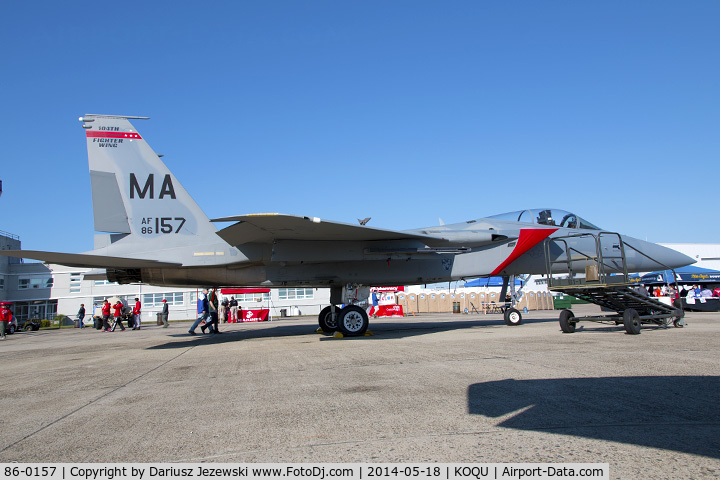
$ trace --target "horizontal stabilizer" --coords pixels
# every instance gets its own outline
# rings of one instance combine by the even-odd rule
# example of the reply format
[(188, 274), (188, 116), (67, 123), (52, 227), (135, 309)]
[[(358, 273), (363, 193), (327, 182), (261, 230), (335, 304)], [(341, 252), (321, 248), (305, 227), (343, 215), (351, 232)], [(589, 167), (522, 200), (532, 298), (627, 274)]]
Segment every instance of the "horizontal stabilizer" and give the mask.
[(418, 240), (427, 243), (440, 244), (445, 242), (444, 238), (396, 231), (380, 229), (365, 226), (326, 221), (318, 218), (278, 214), (258, 214), (228, 217), (211, 220), (215, 222), (228, 222), (233, 221), (237, 223), (219, 231), (218, 235), (231, 245), (236, 246), (252, 242), (261, 243), (270, 243), (276, 240), (345, 241)]
[(77, 254), (54, 252), (23, 250), (6, 250), (0, 251), (0, 255), (18, 258), (23, 258), (37, 260), (47, 263), (51, 263), (75, 267), (108, 268), (147, 268), (176, 267), (182, 265), (177, 263), (161, 262), (153, 260), (106, 256), (91, 254)]

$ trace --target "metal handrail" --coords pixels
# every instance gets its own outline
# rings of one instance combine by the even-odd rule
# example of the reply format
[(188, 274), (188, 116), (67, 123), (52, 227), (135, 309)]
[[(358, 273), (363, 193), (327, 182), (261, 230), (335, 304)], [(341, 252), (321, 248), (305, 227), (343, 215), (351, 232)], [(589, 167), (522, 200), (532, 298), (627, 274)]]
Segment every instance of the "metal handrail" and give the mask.
[(2, 236), (15, 240), (20, 240), (20, 237), (17, 235), (7, 232), (0, 230), (0, 236)]
[[(568, 267), (568, 273), (571, 280), (575, 274), (572, 268), (572, 262), (578, 260), (571, 258), (569, 252), (573, 252), (578, 254), (587, 259), (597, 263), (599, 269), (598, 276), (601, 283), (606, 283), (605, 280), (608, 275), (606, 269), (611, 267), (604, 262), (609, 258), (620, 258), (622, 261), (622, 273), (626, 281), (629, 279), (625, 249), (626, 246), (665, 269), (673, 272), (673, 283), (679, 292), (679, 286), (675, 269), (663, 263), (641, 251), (632, 245), (624, 242), (621, 235), (616, 232), (609, 232), (601, 231), (596, 234), (587, 232), (546, 239), (545, 244), (546, 263), (548, 278), (548, 287), (552, 287), (552, 264), (566, 263)], [(590, 236), (595, 240), (596, 252), (598, 255), (594, 257), (569, 246), (565, 238), (576, 238)], [(602, 235), (616, 235), (619, 241), (620, 256), (603, 256), (602, 251)], [(552, 261), (550, 258), (550, 242), (564, 243), (565, 260), (558, 260)]]
[[(605, 283), (608, 276), (607, 269), (613, 268), (604, 261), (607, 259), (614, 258), (622, 260), (622, 274), (626, 282), (629, 277), (623, 239), (619, 233), (602, 231), (597, 233), (586, 232), (559, 237), (549, 238), (545, 241), (545, 249), (548, 280), (548, 286), (552, 288), (552, 265), (564, 263), (568, 268), (569, 279), (573, 278), (575, 274), (572, 267), (572, 263), (578, 260), (570, 257), (570, 252), (576, 253), (598, 266), (598, 279), (601, 283)], [(589, 255), (574, 248), (568, 245), (566, 238), (580, 238), (583, 237), (592, 237), (595, 243), (595, 256)], [(610, 235), (617, 236), (619, 243), (620, 252), (619, 256), (603, 256), (602, 249), (602, 235)], [(563, 243), (566, 260), (558, 260), (552, 261), (550, 255), (550, 242)]]

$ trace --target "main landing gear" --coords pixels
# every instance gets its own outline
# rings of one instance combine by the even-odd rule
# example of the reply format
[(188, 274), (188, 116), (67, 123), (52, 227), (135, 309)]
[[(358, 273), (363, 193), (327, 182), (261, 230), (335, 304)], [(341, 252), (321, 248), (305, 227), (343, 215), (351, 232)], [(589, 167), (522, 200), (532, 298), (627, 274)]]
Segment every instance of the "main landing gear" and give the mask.
[[(331, 301), (333, 304), (322, 309), (318, 317), (319, 328), (325, 333), (339, 332), (346, 336), (363, 336), (369, 327), (369, 318), (367, 312), (362, 308), (356, 304), (368, 298), (369, 292), (369, 288), (349, 285), (341, 288), (337, 287), (331, 288)], [(340, 303), (347, 305), (341, 309), (336, 305)], [(336, 300), (343, 300), (339, 302)]]
[(369, 318), (366, 311), (357, 305), (348, 305), (341, 309), (336, 306), (329, 306), (324, 308), (320, 313), (318, 318), (320, 329), (325, 333), (339, 332), (346, 336), (363, 336), (369, 327)]

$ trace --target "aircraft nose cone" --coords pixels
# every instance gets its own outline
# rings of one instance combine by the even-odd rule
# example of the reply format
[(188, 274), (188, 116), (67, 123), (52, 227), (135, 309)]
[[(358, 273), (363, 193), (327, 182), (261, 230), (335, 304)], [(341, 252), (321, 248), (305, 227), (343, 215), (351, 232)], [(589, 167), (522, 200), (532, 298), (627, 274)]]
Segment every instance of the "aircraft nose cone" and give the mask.
[(669, 259), (665, 263), (672, 268), (677, 268), (689, 265), (696, 263), (696, 260), (682, 253), (667, 247), (663, 247), (670, 251), (668, 252)]
[[(632, 249), (626, 251), (629, 263), (636, 263), (635, 268), (639, 271), (651, 271), (666, 268), (677, 268), (696, 263), (696, 260), (682, 253), (670, 248), (633, 238), (624, 238), (625, 244), (634, 247), (645, 255), (638, 254), (634, 255)], [(633, 256), (637, 262), (629, 262)]]

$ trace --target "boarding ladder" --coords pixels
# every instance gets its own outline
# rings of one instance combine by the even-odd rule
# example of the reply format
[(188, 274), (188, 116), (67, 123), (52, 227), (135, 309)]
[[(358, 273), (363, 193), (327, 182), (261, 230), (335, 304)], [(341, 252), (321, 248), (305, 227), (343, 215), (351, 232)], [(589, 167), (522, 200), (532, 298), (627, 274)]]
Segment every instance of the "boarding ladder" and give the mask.
[[(575, 317), (571, 310), (563, 310), (560, 315), (560, 326), (564, 333), (574, 333), (576, 324), (581, 320), (594, 321), (613, 321), (617, 324), (623, 323), (628, 334), (638, 334), (642, 323), (666, 326), (682, 326), (683, 309), (663, 303), (632, 288), (627, 267), (626, 248), (630, 248), (642, 256), (667, 269), (672, 269), (623, 241), (620, 234), (612, 232), (585, 232), (546, 239), (544, 246), (549, 290), (569, 295), (600, 306), (607, 311), (614, 311), (614, 315)], [(594, 239), (595, 255), (582, 252), (572, 246), (573, 240), (582, 240), (588, 238)], [(553, 274), (567, 274), (567, 278), (554, 277)], [(584, 267), (584, 272), (577, 271)]]

